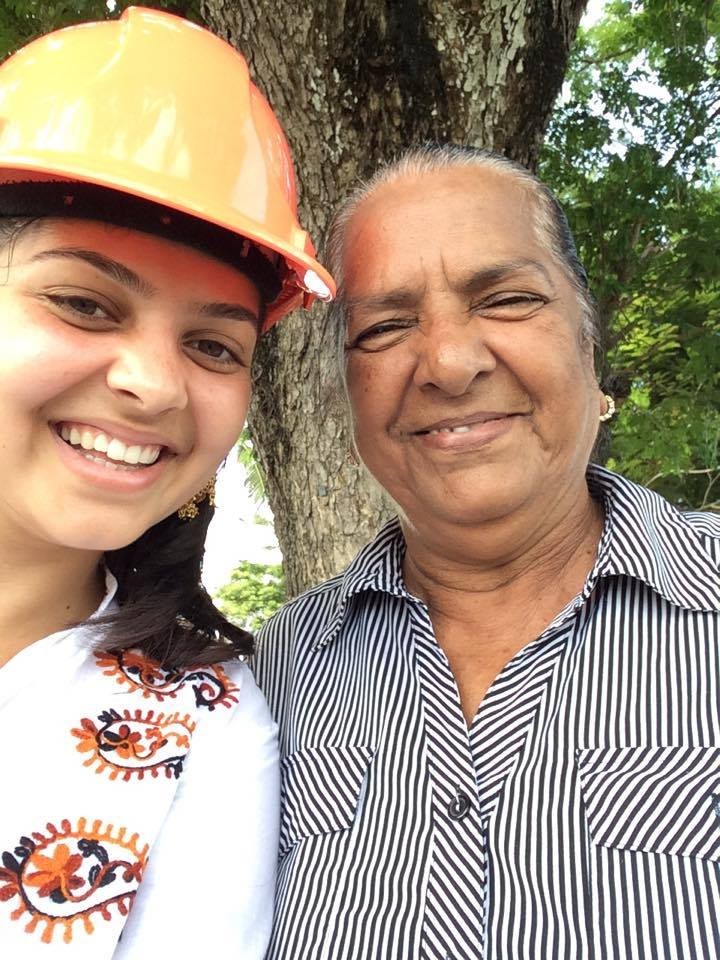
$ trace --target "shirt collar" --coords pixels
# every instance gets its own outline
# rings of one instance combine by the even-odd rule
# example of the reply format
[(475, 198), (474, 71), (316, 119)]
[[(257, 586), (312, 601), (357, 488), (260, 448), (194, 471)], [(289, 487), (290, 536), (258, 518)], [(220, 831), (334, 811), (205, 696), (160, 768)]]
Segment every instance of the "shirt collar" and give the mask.
[(108, 612), (108, 608), (118, 606), (115, 602), (115, 598), (118, 588), (118, 582), (116, 578), (106, 566), (104, 571), (105, 593), (99, 607), (92, 615), (90, 619), (101, 616)]
[(717, 564), (702, 535), (687, 516), (658, 494), (601, 467), (590, 465), (587, 475), (589, 488), (592, 494), (602, 500), (605, 508), (605, 524), (595, 569), (598, 576), (630, 576), (650, 586), (657, 594), (676, 606), (695, 611), (720, 611), (720, 578)]
[[(605, 521), (595, 566), (588, 579), (583, 595), (588, 595), (599, 577), (628, 576), (646, 583), (661, 597), (673, 604), (694, 611), (720, 611), (720, 581), (717, 564), (700, 534), (683, 514), (658, 494), (604, 468), (591, 464), (587, 471), (588, 485), (592, 495), (604, 502)], [(405, 544), (398, 517), (384, 526), (374, 540), (361, 550), (342, 575), (336, 602), (331, 608), (313, 646), (317, 650), (332, 642), (340, 630), (354, 596), (367, 592), (377, 592), (400, 597), (409, 597), (402, 572)]]
[(402, 569), (405, 547), (405, 543), (399, 520), (396, 516), (383, 526), (375, 538), (361, 550), (339, 578), (340, 586), (335, 604), (330, 607), (326, 620), (313, 645), (314, 650), (330, 644), (340, 630), (353, 597), (364, 592), (378, 592), (400, 597), (409, 596), (405, 587)]

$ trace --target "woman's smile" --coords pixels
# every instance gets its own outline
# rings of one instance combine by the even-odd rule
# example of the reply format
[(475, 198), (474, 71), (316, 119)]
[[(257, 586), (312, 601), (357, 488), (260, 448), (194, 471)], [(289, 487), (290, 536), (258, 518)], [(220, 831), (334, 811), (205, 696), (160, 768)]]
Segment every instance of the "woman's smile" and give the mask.
[(114, 430), (107, 432), (103, 429), (85, 423), (75, 422), (60, 422), (55, 425), (55, 429), (62, 439), (73, 447), (85, 451), (90, 459), (98, 459), (102, 462), (117, 465), (147, 466), (156, 462), (165, 448), (165, 444), (159, 444), (154, 442), (123, 439), (116, 435)]
[(461, 417), (455, 416), (432, 422), (428, 426), (407, 432), (408, 439), (418, 442), (423, 450), (456, 453), (470, 452), (483, 448), (509, 433), (517, 424), (526, 420), (527, 414), (520, 412), (498, 411), (479, 412)]
[(76, 475), (93, 484), (110, 491), (131, 492), (145, 490), (159, 478), (175, 455), (166, 446), (148, 445), (129, 445), (103, 431), (85, 425), (81, 432), (79, 425), (61, 423), (49, 426), (62, 463)]

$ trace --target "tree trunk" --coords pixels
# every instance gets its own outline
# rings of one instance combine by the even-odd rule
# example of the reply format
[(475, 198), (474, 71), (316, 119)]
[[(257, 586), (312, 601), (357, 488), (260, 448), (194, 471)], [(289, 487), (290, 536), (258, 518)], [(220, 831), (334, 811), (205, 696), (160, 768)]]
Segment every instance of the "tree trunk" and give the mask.
[[(321, 237), (334, 206), (358, 181), (405, 147), (429, 140), (452, 141), (496, 150), (534, 167), (553, 103), (563, 81), (569, 50), (587, 0), (305, 0), (300, 5), (294, 0), (205, 0), (201, 9), (209, 27), (235, 45), (247, 57), (255, 81), (266, 94), (288, 134), (298, 174), (302, 223), (316, 240)], [(329, 392), (336, 360), (320, 306), (311, 315), (295, 313), (264, 338), (258, 350), (255, 394), (249, 426), (265, 475), (290, 596), (339, 571), (376, 530), (391, 509), (367, 473), (353, 461), (346, 416)]]

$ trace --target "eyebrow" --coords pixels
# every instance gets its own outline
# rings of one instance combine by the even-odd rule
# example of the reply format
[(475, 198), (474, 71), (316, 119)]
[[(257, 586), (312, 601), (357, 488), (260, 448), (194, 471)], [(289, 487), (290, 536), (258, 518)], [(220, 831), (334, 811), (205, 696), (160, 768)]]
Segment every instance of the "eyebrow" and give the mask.
[(399, 289), (383, 294), (348, 298), (346, 302), (348, 310), (358, 307), (373, 309), (408, 308), (416, 305), (422, 300), (424, 293), (424, 288), (420, 291), (412, 289)]
[(471, 293), (500, 281), (515, 273), (528, 269), (533, 269), (542, 274), (543, 278), (554, 288), (554, 284), (550, 274), (545, 265), (540, 261), (529, 258), (521, 258), (501, 262), (474, 272), (454, 285), (453, 288), (462, 293)]
[(199, 304), (199, 311), (202, 316), (210, 317), (214, 319), (227, 319), (250, 323), (257, 326), (260, 324), (260, 316), (252, 310), (239, 304), (223, 302), (211, 302)]
[[(473, 272), (469, 275), (451, 284), (453, 290), (463, 294), (470, 294), (489, 286), (525, 269), (534, 269), (541, 273), (543, 277), (554, 289), (554, 285), (549, 272), (542, 262), (528, 257), (500, 262)], [(352, 297), (347, 299), (347, 307), (350, 312), (354, 307), (375, 310), (416, 307), (422, 300), (425, 292), (425, 287), (419, 290), (411, 288), (401, 288), (376, 295)]]
[(42, 251), (30, 258), (30, 263), (55, 258), (68, 258), (82, 261), (104, 273), (112, 279), (127, 287), (134, 292), (146, 296), (150, 296), (157, 292), (153, 286), (135, 272), (120, 262), (105, 256), (95, 251), (72, 247), (73, 248), (59, 248)]
[[(82, 261), (99, 270), (136, 293), (148, 297), (157, 293), (157, 289), (145, 279), (122, 263), (95, 251), (71, 247), (73, 248), (59, 248), (42, 251), (30, 258), (30, 263), (55, 258), (69, 258)], [(239, 304), (224, 302), (210, 302), (197, 305), (199, 312), (206, 317), (237, 320), (259, 325), (261, 319), (255, 312)]]

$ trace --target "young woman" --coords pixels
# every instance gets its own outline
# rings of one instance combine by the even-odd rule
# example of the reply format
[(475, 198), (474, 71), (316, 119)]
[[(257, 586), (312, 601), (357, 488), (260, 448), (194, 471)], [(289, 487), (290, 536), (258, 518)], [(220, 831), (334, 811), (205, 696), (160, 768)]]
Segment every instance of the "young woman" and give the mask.
[(275, 730), (241, 655), (251, 652), (252, 637), (223, 618), (199, 584), (204, 537), (212, 511), (212, 476), (240, 433), (249, 400), (251, 359), (257, 336), (301, 300), (331, 296), (332, 280), (315, 261), (312, 244), (297, 222), (292, 167), (285, 138), (269, 107), (250, 81), (244, 59), (229, 46), (197, 26), (156, 11), (129, 9), (119, 21), (72, 27), (35, 41), (0, 67), (0, 543), (0, 771), (0, 957), (86, 957), (92, 960), (212, 955), (260, 960), (267, 944), (273, 892), (278, 800)]

